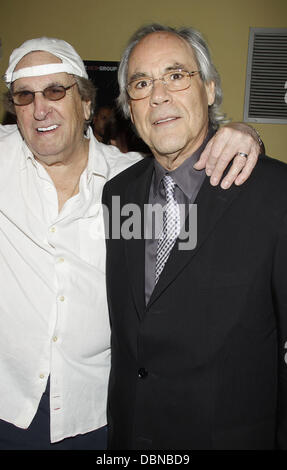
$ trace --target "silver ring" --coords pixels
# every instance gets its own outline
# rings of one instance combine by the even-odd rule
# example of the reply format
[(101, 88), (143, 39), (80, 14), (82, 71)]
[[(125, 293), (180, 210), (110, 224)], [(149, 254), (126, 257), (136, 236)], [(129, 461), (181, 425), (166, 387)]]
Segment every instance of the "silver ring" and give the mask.
[(247, 158), (248, 156), (249, 155), (243, 152), (237, 152), (236, 156), (237, 155), (242, 156)]

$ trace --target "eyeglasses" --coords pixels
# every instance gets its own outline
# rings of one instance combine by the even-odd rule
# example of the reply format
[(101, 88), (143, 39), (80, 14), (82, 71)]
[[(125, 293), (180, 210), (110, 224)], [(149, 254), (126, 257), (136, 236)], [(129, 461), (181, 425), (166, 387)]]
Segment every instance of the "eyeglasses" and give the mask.
[(50, 86), (41, 91), (32, 91), (24, 90), (12, 93), (12, 100), (14, 105), (21, 106), (25, 106), (30, 104), (34, 101), (36, 93), (42, 93), (45, 98), (52, 101), (56, 101), (60, 100), (65, 97), (66, 91), (73, 87), (77, 82), (76, 82), (69, 86), (65, 87), (60, 85), (56, 85)]
[(146, 78), (141, 78), (133, 80), (128, 84), (127, 88), (127, 92), (129, 96), (132, 100), (140, 100), (145, 98), (151, 95), (153, 87), (155, 81), (158, 80), (162, 81), (169, 91), (179, 91), (184, 90), (190, 87), (191, 83), (191, 77), (201, 72), (199, 70), (195, 71), (188, 72), (184, 70), (179, 69), (166, 73), (162, 77), (153, 79), (148, 77)]

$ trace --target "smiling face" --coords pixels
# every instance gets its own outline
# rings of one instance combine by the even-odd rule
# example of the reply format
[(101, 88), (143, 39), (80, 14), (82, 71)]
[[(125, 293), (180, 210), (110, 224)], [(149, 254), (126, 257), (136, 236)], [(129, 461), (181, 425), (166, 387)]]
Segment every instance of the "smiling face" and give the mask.
[[(68, 161), (76, 157), (79, 153), (84, 145), (84, 122), (89, 116), (90, 102), (83, 102), (76, 85), (66, 91), (66, 96), (62, 99), (58, 101), (51, 101), (45, 98), (42, 93), (36, 93), (34, 101), (30, 104), (25, 106), (15, 106), (18, 126), (23, 137), (36, 159), (45, 164), (50, 165)], [(42, 91), (49, 86), (54, 85), (61, 85), (65, 87), (72, 85), (75, 81), (74, 77), (64, 72), (41, 76), (20, 78), (13, 83), (13, 92), (25, 90), (32, 91)], [(58, 58), (47, 52), (41, 51), (36, 51), (28, 54), (19, 61), (15, 70), (22, 68), (31, 66), (62, 62)]]
[[(208, 105), (212, 105), (214, 101), (214, 82), (205, 85), (198, 74), (191, 78), (191, 86), (187, 89), (179, 91), (169, 91), (161, 80), (155, 81), (151, 95), (141, 100), (130, 100), (131, 118), (140, 136), (150, 148), (157, 160), (166, 168), (170, 170), (180, 166), (202, 143), (207, 133), (208, 127)], [(182, 69), (188, 72), (198, 70), (198, 66), (192, 49), (186, 41), (169, 32), (158, 32), (150, 34), (141, 40), (131, 53), (128, 66), (128, 83), (135, 78), (142, 77), (158, 78), (171, 70)]]

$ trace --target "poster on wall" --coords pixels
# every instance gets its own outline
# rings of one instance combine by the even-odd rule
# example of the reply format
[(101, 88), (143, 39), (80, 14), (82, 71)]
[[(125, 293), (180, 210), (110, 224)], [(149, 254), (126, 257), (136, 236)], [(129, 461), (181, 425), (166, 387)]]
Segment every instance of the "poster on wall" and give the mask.
[(117, 78), (117, 74), (119, 62), (113, 61), (97, 61), (85, 60), (84, 63), (89, 77), (92, 81), (96, 87), (97, 91), (97, 96), (96, 103), (97, 107), (107, 106), (114, 106), (115, 100), (119, 93)]
[(89, 78), (94, 84), (97, 90), (95, 115), (93, 119), (92, 126), (95, 137), (100, 141), (107, 144), (111, 144), (116, 146), (124, 153), (131, 151), (137, 151), (147, 154), (149, 151), (141, 139), (138, 138), (133, 129), (129, 119), (125, 119), (119, 110), (117, 110), (116, 102), (119, 92), (117, 77), (119, 62), (113, 61), (98, 61), (84, 60), (84, 62)]

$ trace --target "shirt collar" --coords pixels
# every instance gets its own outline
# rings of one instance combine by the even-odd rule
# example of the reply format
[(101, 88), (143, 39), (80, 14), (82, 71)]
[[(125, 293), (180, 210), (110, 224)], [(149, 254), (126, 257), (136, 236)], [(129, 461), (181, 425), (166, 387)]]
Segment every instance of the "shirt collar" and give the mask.
[[(92, 130), (90, 126), (87, 130), (86, 138), (89, 139), (89, 150), (88, 163), (86, 168), (87, 174), (87, 181), (89, 182), (92, 176), (92, 175), (96, 175), (101, 176), (107, 179), (109, 169), (106, 161), (105, 154), (105, 146), (98, 142), (94, 136), (94, 135)], [(22, 167), (22, 169), (26, 168), (27, 162), (29, 159), (36, 168), (38, 163), (33, 154), (23, 139), (22, 147), (24, 156)]]
[(154, 198), (159, 191), (160, 186), (163, 176), (167, 174), (171, 176), (175, 182), (180, 188), (188, 198), (191, 198), (193, 191), (193, 185), (189, 183), (199, 177), (205, 177), (205, 170), (197, 170), (192, 167), (198, 160), (201, 154), (208, 142), (214, 134), (214, 130), (211, 128), (209, 128), (207, 135), (200, 147), (177, 168), (175, 170), (171, 171), (166, 170), (155, 158), (154, 161), (154, 166), (155, 170), (154, 175), (154, 186), (153, 184)]
[(98, 142), (94, 135), (91, 127), (89, 127), (87, 131), (87, 138), (90, 140), (89, 145), (89, 155), (87, 167), (87, 176), (88, 182), (93, 175), (103, 176), (106, 180), (108, 178), (109, 168), (106, 161), (105, 154), (105, 150), (106, 146)]
[(29, 148), (26, 143), (24, 139), (23, 138), (22, 145), (23, 154), (24, 158), (22, 160), (22, 164), (21, 169), (25, 169), (29, 160), (32, 162), (35, 167), (37, 167), (37, 162), (34, 156)]

